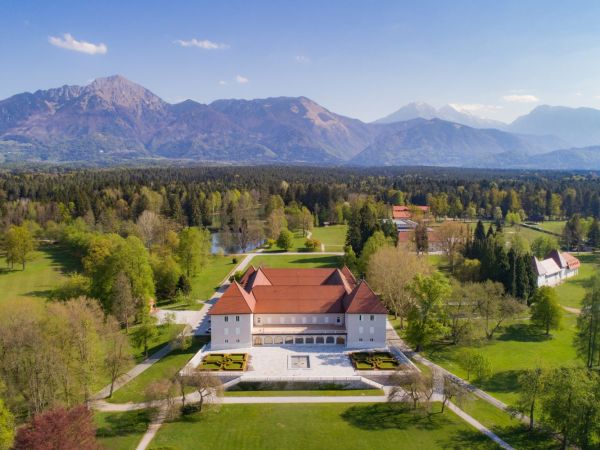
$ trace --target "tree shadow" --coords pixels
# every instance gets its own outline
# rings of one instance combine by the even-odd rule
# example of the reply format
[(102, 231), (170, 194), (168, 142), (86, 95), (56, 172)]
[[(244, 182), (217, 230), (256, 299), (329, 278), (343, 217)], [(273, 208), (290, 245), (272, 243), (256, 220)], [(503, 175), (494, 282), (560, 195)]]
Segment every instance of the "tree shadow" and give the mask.
[(534, 327), (528, 324), (513, 324), (504, 328), (504, 332), (499, 336), (498, 335), (497, 340), (502, 341), (533, 342), (543, 342), (552, 339), (552, 336), (547, 336)]
[(518, 386), (518, 377), (524, 371), (520, 370), (509, 370), (507, 371), (497, 372), (485, 380), (481, 381), (477, 383), (483, 390), (497, 392), (515, 392), (515, 390)]
[(106, 415), (105, 419), (105, 425), (97, 428), (96, 435), (100, 438), (105, 438), (123, 436), (134, 434), (143, 434), (147, 429), (151, 421), (152, 414), (153, 410), (146, 410), (131, 411), (124, 413), (118, 413)]
[(366, 406), (360, 405), (353, 406), (344, 411), (341, 415), (342, 419), (357, 428), (370, 431), (393, 429), (402, 430), (409, 428), (413, 428), (432, 431), (437, 430), (452, 422), (444, 414), (428, 414), (426, 410), (420, 408), (416, 410), (411, 409), (410, 405), (403, 403), (394, 402), (392, 403), (380, 403)]
[(463, 450), (467, 449), (471, 450), (496, 449), (500, 447), (491, 440), (491, 439), (482, 433), (476, 430), (460, 430), (443, 439), (437, 440), (439, 448), (458, 450)]
[(58, 267), (62, 273), (67, 273), (81, 271), (82, 268), (80, 260), (74, 256), (64, 247), (60, 245), (45, 244), (39, 247), (38, 250), (46, 254), (54, 267)]
[(337, 256), (333, 255), (325, 256), (316, 256), (312, 258), (301, 258), (290, 260), (290, 263), (297, 264), (317, 264), (321, 267), (328, 268), (334, 268), (341, 267), (341, 258)]

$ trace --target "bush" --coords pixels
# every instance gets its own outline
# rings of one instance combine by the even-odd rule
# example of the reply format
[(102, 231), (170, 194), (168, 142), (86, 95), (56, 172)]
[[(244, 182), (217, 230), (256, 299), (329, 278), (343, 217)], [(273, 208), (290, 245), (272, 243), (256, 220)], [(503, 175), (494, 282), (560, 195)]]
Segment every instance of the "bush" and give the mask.
[(315, 239), (307, 239), (305, 242), (305, 247), (311, 251), (315, 251), (319, 250), (321, 246), (321, 242), (319, 240)]
[(238, 262), (238, 258), (236, 257), (232, 257), (232, 264), (237, 264)]
[(471, 375), (475, 375), (476, 379), (481, 381), (487, 379), (491, 374), (491, 365), (489, 359), (481, 353), (470, 350), (465, 350), (459, 361), (460, 366), (467, 371), (467, 380), (470, 380)]

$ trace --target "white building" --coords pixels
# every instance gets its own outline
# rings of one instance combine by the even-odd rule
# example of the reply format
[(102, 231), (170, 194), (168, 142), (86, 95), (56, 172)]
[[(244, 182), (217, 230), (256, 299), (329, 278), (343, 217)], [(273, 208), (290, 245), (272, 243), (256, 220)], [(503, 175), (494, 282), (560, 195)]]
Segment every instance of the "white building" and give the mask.
[(545, 259), (539, 260), (534, 256), (533, 261), (534, 271), (537, 276), (537, 283), (538, 287), (545, 286), (554, 286), (558, 285), (568, 278), (577, 275), (580, 265), (580, 261), (569, 253), (564, 252), (560, 253), (557, 249), (549, 253)]
[(357, 282), (350, 269), (276, 269), (251, 267), (239, 282), (233, 282), (210, 310), (211, 322), (211, 350), (271, 345), (337, 345), (355, 348), (380, 348), (386, 346), (386, 309), (365, 281)]

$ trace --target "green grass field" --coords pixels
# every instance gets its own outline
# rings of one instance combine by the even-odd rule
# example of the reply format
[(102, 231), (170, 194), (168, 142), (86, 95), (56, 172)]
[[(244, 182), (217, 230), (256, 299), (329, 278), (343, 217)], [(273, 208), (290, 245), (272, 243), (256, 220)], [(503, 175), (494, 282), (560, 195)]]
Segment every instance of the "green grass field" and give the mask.
[[(169, 325), (160, 325), (157, 327), (158, 333), (154, 338), (150, 340), (148, 347), (148, 354), (150, 355), (157, 351), (165, 345), (183, 329), (185, 325), (177, 324), (173, 324)], [(142, 362), (145, 358), (143, 346), (136, 346), (131, 342), (131, 345), (136, 363)], [(131, 337), (139, 325), (133, 325), (129, 329), (130, 342), (132, 340)]]
[(103, 448), (114, 450), (132, 450), (136, 448), (143, 435), (147, 429), (151, 419), (151, 414), (150, 410), (140, 410), (138, 411), (122, 412), (114, 413), (96, 412), (94, 415), (94, 421), (97, 427), (96, 435)]
[(547, 234), (533, 229), (521, 226), (513, 226), (509, 227), (504, 227), (503, 232), (507, 242), (510, 242), (511, 238), (515, 235), (520, 235), (524, 239), (531, 244), (537, 237), (544, 236), (548, 236)]
[(317, 252), (305, 255), (260, 255), (253, 258), (251, 264), (255, 267), (261, 266), (275, 268), (308, 268), (331, 267), (340, 267), (341, 263), (341, 259), (339, 256), (331, 255), (319, 255)]
[(563, 229), (566, 222), (567, 221), (544, 221), (546, 222), (541, 222), (537, 224), (539, 227), (543, 229), (559, 235), (562, 234)]
[[(491, 342), (479, 347), (472, 347), (486, 356), (491, 364), (492, 376), (487, 380), (473, 383), (508, 404), (513, 404), (518, 396), (517, 376), (524, 370), (538, 364), (548, 368), (562, 366), (575, 366), (580, 364), (573, 343), (575, 333), (576, 319), (575, 314), (565, 313), (561, 329), (552, 333), (552, 338), (548, 339), (537, 330), (532, 329), (526, 321), (516, 321), (504, 328)], [(426, 352), (426, 356), (455, 374), (466, 379), (466, 372), (459, 365), (462, 346), (452, 346), (444, 345), (431, 348)]]
[(65, 251), (61, 247), (48, 245), (40, 247), (33, 255), (33, 259), (27, 263), (24, 272), (20, 266), (15, 265), (14, 271), (6, 268), (5, 259), (1, 258), (2, 266), (0, 273), (0, 304), (4, 302), (26, 299), (46, 299), (52, 289), (58, 285), (65, 277), (65, 273), (76, 270), (77, 262)]
[[(191, 279), (192, 289), (192, 298), (201, 300), (202, 301), (209, 300), (225, 278), (236, 266), (232, 261), (233, 256), (212, 256), (199, 274)], [(244, 257), (240, 256), (237, 261)]]
[[(490, 449), (497, 448), (493, 442), (450, 412), (427, 415), (406, 410), (404, 405), (383, 403), (375, 404), (274, 404), (224, 405), (218, 410), (201, 415), (197, 414), (184, 417), (174, 422), (163, 424), (149, 448), (173, 447), (182, 450), (202, 448), (235, 449), (307, 449), (311, 448), (330, 449), (434, 449), (446, 448), (453, 449)], [(437, 412), (440, 406), (435, 405)]]
[(241, 391), (225, 391), (224, 395), (228, 397), (279, 397), (302, 396), (384, 396), (384, 391), (380, 389), (339, 389), (337, 390), (275, 390), (271, 391), (267, 390)]
[(592, 275), (599, 272), (600, 258), (600, 254), (583, 253), (574, 255), (581, 261), (581, 264), (578, 275), (568, 280), (555, 288), (558, 295), (560, 304), (570, 307), (579, 308), (585, 295), (585, 285)]
[(347, 225), (331, 225), (326, 227), (317, 227), (312, 230), (312, 237), (320, 241), (325, 247), (325, 251), (332, 252), (339, 252), (343, 251), (345, 245), (347, 229)]
[(113, 403), (142, 402), (145, 400), (144, 394), (148, 385), (155, 381), (171, 377), (187, 363), (194, 355), (207, 341), (207, 339), (201, 338), (195, 338), (191, 347), (185, 350), (177, 350), (173, 351), (158, 361), (145, 371), (126, 384), (120, 389), (113, 393), (113, 396), (108, 401)]

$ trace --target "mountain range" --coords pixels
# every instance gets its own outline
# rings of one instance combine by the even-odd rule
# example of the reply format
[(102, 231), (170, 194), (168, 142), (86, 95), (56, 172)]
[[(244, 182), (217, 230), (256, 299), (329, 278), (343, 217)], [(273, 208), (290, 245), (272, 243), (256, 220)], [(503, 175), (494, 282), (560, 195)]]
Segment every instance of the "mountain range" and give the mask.
[(38, 162), (112, 164), (124, 162), (172, 161), (247, 164), (283, 163), (322, 165), (435, 165), (444, 166), (600, 169), (600, 109), (541, 106), (508, 125), (461, 112), (449, 105), (438, 109), (423, 103), (413, 103), (378, 121), (367, 123), (334, 113), (305, 97), (283, 97), (249, 100), (218, 100), (206, 105), (190, 100), (175, 104), (168, 103), (142, 86), (117, 75), (98, 79), (85, 86), (68, 86), (15, 95), (0, 102), (0, 162)]

